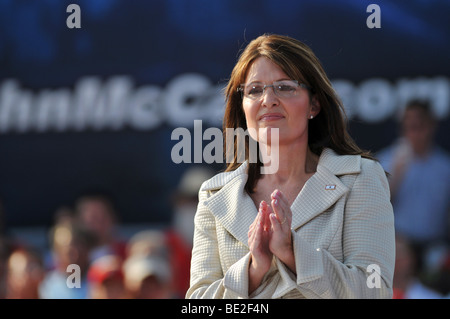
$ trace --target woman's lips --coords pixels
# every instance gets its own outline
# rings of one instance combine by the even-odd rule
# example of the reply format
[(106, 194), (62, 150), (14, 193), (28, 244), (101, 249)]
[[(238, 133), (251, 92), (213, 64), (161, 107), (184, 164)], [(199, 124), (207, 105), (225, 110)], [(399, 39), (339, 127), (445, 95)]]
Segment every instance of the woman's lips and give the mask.
[(268, 114), (264, 114), (258, 119), (261, 121), (273, 121), (278, 120), (283, 118), (285, 117), (281, 114), (279, 113), (266, 113)]

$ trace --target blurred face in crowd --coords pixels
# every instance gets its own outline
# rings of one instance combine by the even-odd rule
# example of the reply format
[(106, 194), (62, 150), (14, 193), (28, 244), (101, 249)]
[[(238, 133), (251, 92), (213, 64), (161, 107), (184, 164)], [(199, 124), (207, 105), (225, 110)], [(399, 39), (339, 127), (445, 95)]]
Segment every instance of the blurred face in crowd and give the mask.
[(403, 117), (402, 126), (403, 133), (404, 137), (408, 140), (413, 150), (417, 154), (425, 154), (429, 149), (432, 143), (435, 129), (435, 125), (434, 121), (430, 117), (425, 114), (425, 112), (418, 108), (411, 108), (406, 110)]
[(99, 257), (90, 263), (87, 275), (87, 279), (89, 283), (89, 293), (92, 299), (121, 299), (126, 298), (126, 293), (122, 268), (122, 259), (117, 255), (104, 255), (106, 256)]
[(195, 196), (191, 199), (185, 199), (177, 201), (175, 208), (174, 214), (174, 218), (173, 223), (175, 228), (182, 237), (184, 241), (190, 245), (192, 245), (195, 227), (194, 224), (194, 219), (198, 204), (198, 200)]
[(123, 281), (121, 277), (114, 277), (114, 276), (104, 280), (100, 283), (91, 283), (91, 295), (92, 299), (123, 299), (127, 297)]
[(136, 299), (171, 299), (171, 292), (170, 285), (162, 280), (156, 276), (151, 275), (143, 279), (140, 285), (139, 289), (136, 294)]
[(414, 252), (412, 248), (406, 239), (400, 236), (396, 236), (396, 253), (395, 260), (394, 283), (394, 287), (402, 289), (405, 289), (406, 285), (408, 285), (411, 278), (415, 275), (416, 267), (416, 262)]
[(68, 265), (73, 264), (77, 264), (83, 269), (88, 266), (89, 258), (89, 247), (85, 244), (77, 236), (69, 227), (61, 226), (55, 230), (54, 239), (54, 250), (57, 255), (58, 265), (59, 269), (65, 272)]
[(33, 299), (38, 298), (38, 287), (45, 274), (44, 268), (38, 258), (24, 251), (17, 251), (12, 253), (8, 260), (7, 279), (7, 298), (16, 299)]
[(107, 204), (100, 200), (90, 199), (81, 202), (79, 209), (79, 213), (80, 219), (83, 225), (97, 236), (100, 244), (107, 242), (110, 238), (112, 230), (114, 225), (113, 214)]

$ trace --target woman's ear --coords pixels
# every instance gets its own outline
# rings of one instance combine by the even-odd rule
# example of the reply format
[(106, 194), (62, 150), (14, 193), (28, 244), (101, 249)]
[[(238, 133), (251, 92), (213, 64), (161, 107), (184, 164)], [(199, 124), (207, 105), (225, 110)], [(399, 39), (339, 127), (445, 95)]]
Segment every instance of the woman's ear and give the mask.
[(312, 116), (313, 118), (317, 116), (319, 113), (321, 109), (320, 103), (315, 94), (314, 96), (312, 96), (311, 102), (310, 117)]

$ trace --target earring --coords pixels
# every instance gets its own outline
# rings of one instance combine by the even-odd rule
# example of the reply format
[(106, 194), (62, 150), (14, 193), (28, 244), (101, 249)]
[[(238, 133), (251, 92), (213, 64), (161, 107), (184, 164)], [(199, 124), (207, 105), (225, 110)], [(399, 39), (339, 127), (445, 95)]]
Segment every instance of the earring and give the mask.
[(314, 116), (312, 115), (311, 114), (310, 119), (313, 119)]

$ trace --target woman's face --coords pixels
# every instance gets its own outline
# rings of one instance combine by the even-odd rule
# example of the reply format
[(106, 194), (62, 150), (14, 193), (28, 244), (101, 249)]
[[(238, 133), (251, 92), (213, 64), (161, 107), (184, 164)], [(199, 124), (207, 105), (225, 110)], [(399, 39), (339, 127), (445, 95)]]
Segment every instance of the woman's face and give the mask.
[[(253, 99), (243, 96), (243, 109), (246, 117), (247, 127), (251, 136), (264, 144), (264, 140), (258, 133), (262, 132), (262, 129), (275, 128), (279, 128), (279, 141), (280, 145), (298, 142), (303, 142), (307, 143), (308, 137), (308, 122), (311, 115), (315, 117), (321, 109), (314, 97), (310, 99), (309, 92), (304, 87), (298, 87), (296, 95), (289, 97), (280, 97), (275, 94), (272, 87), (267, 87), (261, 97), (257, 99)], [(245, 83), (247, 85), (252, 83), (256, 83), (264, 85), (272, 85), (273, 82), (284, 80), (298, 80), (296, 79), (291, 79), (283, 72), (281, 68), (265, 57), (260, 57), (254, 61), (249, 70)], [(266, 142), (270, 144), (270, 133)], [(257, 137), (253, 136), (252, 131), (257, 133)]]

